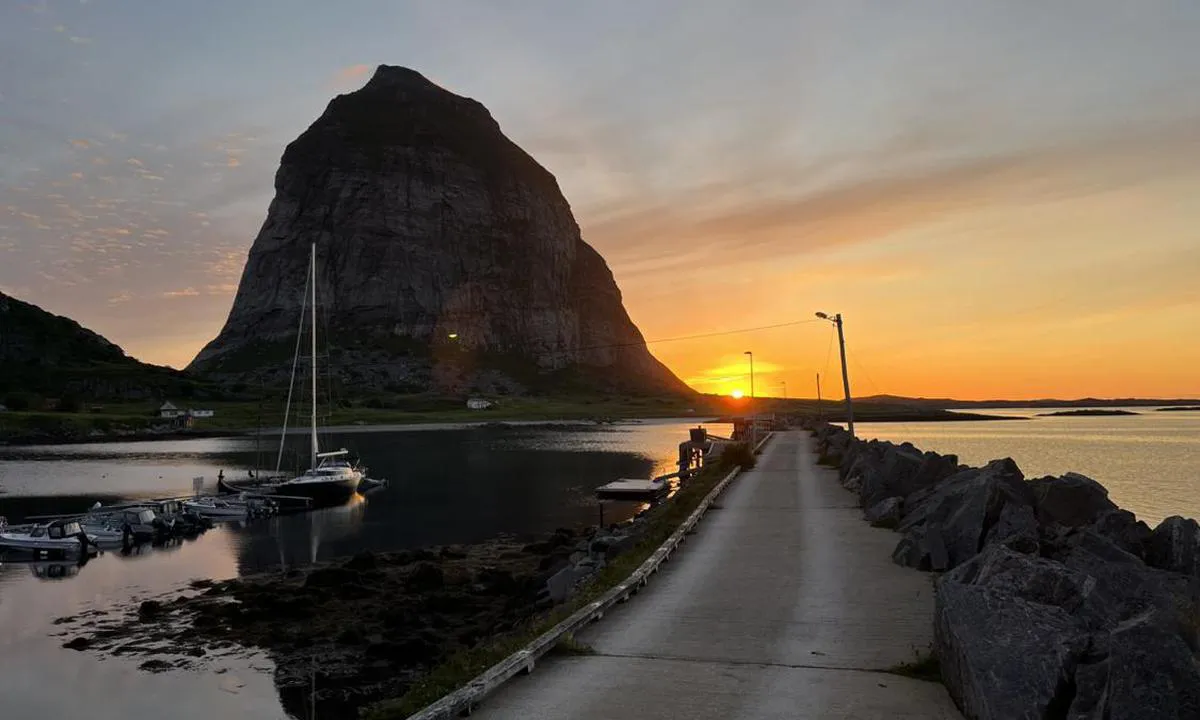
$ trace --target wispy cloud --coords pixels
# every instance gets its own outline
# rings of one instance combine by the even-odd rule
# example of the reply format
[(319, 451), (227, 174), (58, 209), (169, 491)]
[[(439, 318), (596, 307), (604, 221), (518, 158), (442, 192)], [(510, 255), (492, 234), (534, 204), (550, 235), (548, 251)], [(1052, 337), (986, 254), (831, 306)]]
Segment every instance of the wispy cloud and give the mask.
[(183, 289), (164, 292), (161, 297), (168, 298), (178, 298), (197, 297), (202, 293), (193, 287), (188, 287)]
[(373, 71), (372, 66), (365, 64), (356, 64), (339, 69), (330, 82), (330, 85), (335, 89), (342, 89), (359, 84)]

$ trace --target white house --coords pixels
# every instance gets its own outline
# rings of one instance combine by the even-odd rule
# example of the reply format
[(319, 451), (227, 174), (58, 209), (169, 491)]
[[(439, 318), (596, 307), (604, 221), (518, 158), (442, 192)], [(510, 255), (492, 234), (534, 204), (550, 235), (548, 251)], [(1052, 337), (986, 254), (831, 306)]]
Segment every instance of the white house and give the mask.
[(486, 399), (478, 398), (471, 398), (467, 400), (467, 408), (474, 410), (480, 410), (489, 408), (494, 404)]
[(160, 417), (165, 418), (175, 418), (184, 414), (184, 411), (180, 410), (179, 408), (169, 401), (165, 401), (159, 410)]

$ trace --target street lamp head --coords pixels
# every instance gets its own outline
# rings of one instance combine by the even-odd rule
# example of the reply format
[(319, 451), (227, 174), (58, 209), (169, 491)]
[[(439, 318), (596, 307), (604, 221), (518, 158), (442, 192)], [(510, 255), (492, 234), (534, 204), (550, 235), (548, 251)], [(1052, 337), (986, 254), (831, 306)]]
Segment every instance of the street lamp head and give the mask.
[(751, 355), (753, 354), (752, 351), (745, 351), (743, 354), (747, 355)]
[(815, 314), (818, 318), (827, 320), (830, 319), (828, 315), (826, 313), (822, 312), (816, 312)]

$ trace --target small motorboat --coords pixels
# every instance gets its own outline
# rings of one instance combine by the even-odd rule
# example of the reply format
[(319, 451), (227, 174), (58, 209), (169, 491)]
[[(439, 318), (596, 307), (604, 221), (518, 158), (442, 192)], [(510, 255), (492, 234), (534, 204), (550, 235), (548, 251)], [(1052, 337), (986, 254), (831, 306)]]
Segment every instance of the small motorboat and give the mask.
[(63, 519), (20, 526), (9, 526), (4, 518), (0, 518), (0, 550), (28, 552), (38, 557), (56, 558), (81, 556), (91, 554), (97, 543), (94, 537), (88, 537), (77, 519)]
[(171, 534), (171, 526), (148, 507), (126, 506), (104, 508), (97, 502), (80, 521), (85, 531), (110, 540), (111, 533), (115, 532), (119, 533), (118, 542), (126, 535), (138, 542), (151, 540), (159, 536)]
[(185, 510), (215, 521), (224, 520), (241, 520), (259, 517), (266, 517), (274, 514), (274, 506), (270, 499), (244, 495), (235, 498), (212, 496), (198, 496), (190, 500), (183, 501), (182, 505)]

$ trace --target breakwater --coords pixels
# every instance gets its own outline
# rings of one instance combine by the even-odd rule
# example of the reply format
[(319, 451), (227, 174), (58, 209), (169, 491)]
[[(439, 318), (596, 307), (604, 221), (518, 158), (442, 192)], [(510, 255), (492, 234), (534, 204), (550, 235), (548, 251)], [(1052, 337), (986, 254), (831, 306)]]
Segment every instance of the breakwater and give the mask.
[(841, 484), (857, 494), (866, 520), (900, 533), (892, 558), (899, 565), (936, 573), (935, 651), (945, 685), (966, 718), (1103, 718), (1107, 720), (1200, 717), (1200, 526), (1194, 520), (1171, 516), (1153, 529), (1113, 503), (1103, 485), (1078, 473), (1027, 480), (1012, 459), (996, 459), (983, 467), (962, 467), (955, 456), (920, 451), (910, 444), (857, 440), (839, 426), (811, 425), (822, 462), (837, 467)]

